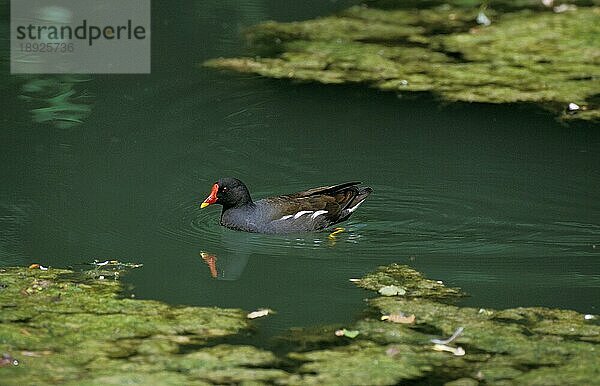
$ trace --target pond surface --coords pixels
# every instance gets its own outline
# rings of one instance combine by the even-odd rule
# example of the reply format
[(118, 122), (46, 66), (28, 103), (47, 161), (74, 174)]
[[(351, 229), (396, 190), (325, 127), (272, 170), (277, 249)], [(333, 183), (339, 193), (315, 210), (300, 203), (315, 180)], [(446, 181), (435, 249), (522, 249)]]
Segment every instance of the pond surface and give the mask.
[[(406, 263), (434, 278), (464, 289), (471, 295), (463, 303), (480, 307), (549, 306), (599, 313), (600, 283), (600, 129), (589, 124), (566, 128), (537, 108), (516, 106), (445, 105), (427, 96), (408, 98), (357, 87), (302, 85), (219, 72), (199, 66), (210, 57), (242, 55), (246, 49), (239, 29), (264, 20), (299, 20), (327, 14), (351, 5), (351, 1), (312, 2), (238, 1), (154, 2), (152, 76), (91, 76), (79, 87), (87, 90), (92, 111), (83, 124), (70, 128), (33, 122), (20, 96), (22, 80), (11, 78), (13, 94), (2, 96), (3, 115), (0, 148), (2, 155), (2, 183), (0, 187), (0, 263), (6, 265), (37, 263), (59, 267), (80, 265), (94, 260), (117, 259), (145, 264), (127, 276), (137, 298), (153, 298), (177, 304), (211, 305), (252, 309), (270, 307), (279, 313), (261, 322), (266, 335), (294, 326), (350, 321), (362, 310), (364, 293), (348, 281), (387, 263)], [(198, 208), (220, 176), (235, 176), (246, 182), (255, 198), (297, 191), (316, 186), (358, 180), (374, 188), (374, 193), (344, 226), (346, 230), (333, 241), (324, 233), (287, 236), (270, 236), (239, 233), (219, 227), (219, 207)]]

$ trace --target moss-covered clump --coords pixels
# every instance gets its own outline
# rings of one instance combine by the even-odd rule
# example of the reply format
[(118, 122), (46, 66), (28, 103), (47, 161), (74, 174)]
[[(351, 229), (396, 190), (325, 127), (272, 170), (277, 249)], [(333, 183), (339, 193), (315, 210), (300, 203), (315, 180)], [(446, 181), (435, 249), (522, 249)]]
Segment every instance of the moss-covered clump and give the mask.
[[(176, 384), (235, 383), (247, 380), (267, 381), (281, 377), (284, 371), (255, 368), (273, 366), (276, 361), (273, 354), (253, 347), (220, 345), (208, 348), (202, 346), (216, 338), (234, 334), (248, 327), (245, 315), (241, 310), (193, 307), (173, 307), (160, 302), (118, 298), (117, 294), (121, 289), (120, 283), (109, 276), (112, 271), (83, 273), (54, 269), (5, 268), (0, 270), (0, 353), (17, 360), (19, 365), (7, 362), (0, 369), (1, 385), (28, 385), (34, 380), (37, 385), (66, 383), (75, 385), (120, 384)], [(187, 347), (199, 347), (189, 353), (185, 353)]]
[[(288, 23), (266, 22), (248, 30), (249, 40), (259, 56), (242, 58), (221, 58), (205, 62), (208, 66), (258, 74), (269, 77), (328, 83), (363, 83), (386, 91), (403, 92), (433, 92), (451, 101), (495, 103), (536, 102), (559, 113), (563, 119), (600, 119), (597, 97), (600, 89), (600, 26), (600, 7), (572, 7), (563, 12), (539, 11), (540, 5), (526, 1), (510, 7), (504, 2), (491, 2), (483, 15), (492, 20), (490, 26), (480, 26), (476, 20), (482, 9), (458, 0), (456, 5), (430, 3), (431, 8), (414, 9), (405, 7), (386, 9), (357, 6), (334, 16), (299, 22)], [(569, 113), (565, 112), (572, 102), (579, 108)]]
[(431, 280), (423, 277), (421, 273), (405, 265), (392, 264), (390, 265), (381, 267), (376, 271), (367, 275), (361, 279), (354, 281), (358, 286), (367, 289), (380, 292), (387, 287), (397, 287), (405, 290), (401, 295), (407, 297), (419, 297), (431, 299), (440, 298), (448, 298), (461, 296), (460, 290), (456, 288), (447, 287), (440, 281)]

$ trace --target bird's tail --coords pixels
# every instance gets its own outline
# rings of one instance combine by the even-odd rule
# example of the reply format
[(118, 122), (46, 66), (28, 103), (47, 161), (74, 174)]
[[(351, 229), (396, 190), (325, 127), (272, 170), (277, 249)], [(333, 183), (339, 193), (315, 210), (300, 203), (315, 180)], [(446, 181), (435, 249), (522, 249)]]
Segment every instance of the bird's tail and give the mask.
[(364, 201), (373, 191), (373, 189), (369, 187), (365, 187), (363, 188), (357, 189), (356, 195), (350, 200), (348, 202), (342, 210), (342, 214), (340, 218), (340, 222), (348, 218)]

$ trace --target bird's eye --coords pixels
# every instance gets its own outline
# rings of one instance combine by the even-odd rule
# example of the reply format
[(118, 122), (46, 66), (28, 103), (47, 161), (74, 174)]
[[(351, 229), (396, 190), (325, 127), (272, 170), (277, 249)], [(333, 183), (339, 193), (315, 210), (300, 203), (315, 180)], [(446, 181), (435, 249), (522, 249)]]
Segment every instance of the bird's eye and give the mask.
[(223, 187), (223, 191), (227, 191), (229, 189), (227, 187)]

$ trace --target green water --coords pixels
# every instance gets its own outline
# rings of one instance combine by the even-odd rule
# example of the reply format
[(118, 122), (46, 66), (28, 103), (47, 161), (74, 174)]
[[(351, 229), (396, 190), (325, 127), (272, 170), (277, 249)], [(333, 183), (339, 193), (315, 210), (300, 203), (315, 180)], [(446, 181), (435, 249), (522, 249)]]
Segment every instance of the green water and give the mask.
[[(145, 264), (125, 278), (138, 298), (160, 299), (175, 304), (213, 305), (249, 309), (270, 307), (279, 313), (261, 323), (262, 332), (277, 332), (292, 326), (351, 321), (362, 309), (364, 293), (347, 281), (391, 262), (407, 263), (431, 277), (465, 289), (471, 296), (463, 303), (484, 307), (543, 305), (598, 313), (600, 291), (600, 131), (597, 126), (564, 127), (542, 110), (520, 106), (443, 105), (430, 97), (402, 98), (362, 88), (302, 85), (218, 72), (198, 66), (205, 59), (246, 53), (240, 29), (264, 20), (300, 20), (346, 8), (352, 1), (323, 2), (235, 1), (154, 2), (152, 76), (91, 76), (83, 86), (93, 109), (82, 125), (66, 129), (32, 121), (17, 78), (2, 97), (0, 216), (0, 263), (6, 265), (38, 263), (60, 267), (77, 266), (93, 260), (117, 259)], [(255, 198), (357, 179), (374, 188), (374, 193), (344, 226), (347, 230), (332, 243), (325, 233), (294, 236), (268, 236), (237, 233), (218, 225), (219, 208), (198, 209), (214, 181), (223, 176), (235, 176), (246, 182)], [(216, 256), (216, 279), (199, 252)]]

